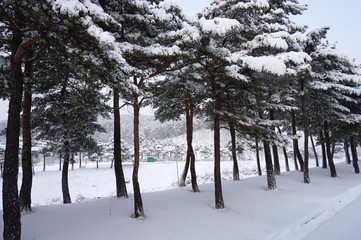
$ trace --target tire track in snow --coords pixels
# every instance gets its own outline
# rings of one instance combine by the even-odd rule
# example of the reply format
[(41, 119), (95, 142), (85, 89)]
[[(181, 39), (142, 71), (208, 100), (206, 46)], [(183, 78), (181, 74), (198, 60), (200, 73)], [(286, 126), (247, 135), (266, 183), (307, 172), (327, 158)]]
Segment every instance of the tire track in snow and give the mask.
[(308, 235), (322, 224), (331, 218), (345, 207), (360, 197), (361, 197), (361, 184), (337, 196), (326, 202), (326, 206), (321, 208), (315, 212), (306, 217), (295, 224), (288, 227), (270, 236), (267, 240), (290, 240), (288, 239), (298, 240), (305, 239)]

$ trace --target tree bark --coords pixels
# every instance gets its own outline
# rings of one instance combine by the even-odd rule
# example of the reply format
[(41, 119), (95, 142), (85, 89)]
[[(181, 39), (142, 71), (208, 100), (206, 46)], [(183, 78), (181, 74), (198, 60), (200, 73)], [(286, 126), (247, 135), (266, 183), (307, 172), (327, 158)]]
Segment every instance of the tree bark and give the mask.
[(186, 107), (186, 121), (187, 141), (187, 155), (189, 155), (190, 161), (190, 168), (191, 176), (192, 188), (193, 192), (199, 192), (199, 188), (197, 182), (196, 172), (195, 167), (195, 156), (192, 144), (193, 138), (193, 104), (191, 99), (187, 99), (185, 103)]
[(325, 168), (326, 169), (328, 165), (327, 163), (326, 148), (325, 144), (325, 140), (324, 136), (323, 131), (324, 130), (320, 129), (320, 134), (319, 132), (320, 136), (321, 145), (322, 153), (322, 168)]
[(46, 169), (46, 157), (44, 153), (43, 158), (43, 171), (47, 170)]
[(123, 197), (127, 198), (128, 196), (126, 185), (123, 168), (122, 164), (121, 153), (121, 127), (120, 118), (119, 95), (119, 90), (116, 86), (113, 89), (113, 103), (114, 125), (114, 151), (113, 155), (114, 161), (114, 167), (116, 182), (116, 194), (118, 198)]
[[(286, 171), (290, 171), (290, 169), (289, 164), (287, 151), (285, 146), (283, 146), (283, 151), (285, 162)], [(280, 135), (282, 133), (280, 127), (278, 127), (278, 131)]]
[(352, 161), (355, 173), (358, 174), (360, 173), (360, 169), (358, 163), (358, 159), (356, 146), (354, 137), (352, 136), (350, 137), (350, 141), (352, 156)]
[(64, 145), (64, 157), (63, 161), (62, 178), (62, 187), (63, 199), (63, 203), (66, 204), (71, 203), (71, 199), (69, 190), (68, 177), (68, 170), (69, 166), (70, 156), (69, 142), (65, 140)]
[(300, 171), (303, 171), (303, 167), (304, 165), (302, 156), (300, 152), (298, 144), (298, 140), (296, 137), (297, 133), (296, 128), (296, 115), (294, 111), (291, 112), (292, 122), (292, 131), (294, 139), (293, 140), (294, 161), (295, 165), (295, 170), (298, 171), (299, 169), (297, 164), (297, 160), (299, 162), (300, 166)]
[[(139, 163), (140, 159), (139, 158), (139, 150), (140, 152), (139, 145), (139, 113), (140, 109), (139, 102), (139, 97), (135, 92), (133, 95), (133, 101), (134, 117), (133, 121), (134, 141), (134, 163), (132, 179), (133, 183), (134, 199), (134, 217), (136, 218), (145, 216), (143, 206), (142, 200), (139, 183), (138, 179)], [(134, 79), (135, 83), (137, 83), (137, 80), (135, 76)]]
[(324, 134), (325, 138), (326, 152), (328, 163), (329, 164), (331, 177), (337, 177), (337, 175), (336, 168), (332, 157), (331, 146), (331, 141), (329, 133), (329, 129), (327, 120), (325, 120), (324, 123)]
[(18, 195), (18, 177), (19, 159), (18, 155), (19, 151), (20, 121), (21, 106), (23, 90), (23, 79), (20, 59), (16, 59), (15, 55), (22, 42), (22, 34), (19, 28), (13, 30), (13, 33), (11, 43), (11, 72), (12, 76), (11, 81), (11, 91), (9, 105), (6, 133), (6, 144), (4, 160), (3, 179), (3, 190), (2, 194), (3, 200), (3, 240), (20, 240), (21, 236), (21, 219)]
[(82, 168), (82, 153), (80, 150), (79, 155), (79, 169)]
[(307, 184), (311, 183), (309, 173), (309, 148), (308, 150), (309, 144), (309, 122), (306, 104), (305, 88), (304, 83), (305, 85), (305, 80), (301, 78), (301, 91), (303, 91), (303, 93), (301, 97), (301, 103), (302, 117), (304, 133), (304, 163), (303, 167), (304, 183)]
[(214, 120), (214, 171), (215, 194), (215, 205), (216, 209), (224, 209), (224, 203), (222, 190), (221, 173), (221, 169), (220, 162), (221, 164), (220, 147), (220, 119), (219, 112), (221, 109), (221, 101), (220, 97), (217, 93), (214, 100), (214, 109), (215, 111)]
[(233, 180), (235, 181), (239, 181), (240, 179), (239, 169), (238, 164), (236, 148), (236, 132), (235, 127), (233, 123), (229, 122), (230, 133), (231, 137), (231, 148), (233, 164)]
[(346, 161), (347, 164), (351, 164), (351, 160), (349, 150), (349, 146), (347, 138), (345, 138), (344, 143), (344, 149), (345, 153)]
[(188, 171), (190, 164), (190, 154), (188, 149), (187, 152), (186, 156), (185, 165), (180, 179), (179, 186), (181, 187), (185, 187), (186, 185), (186, 179), (188, 172)]
[(257, 136), (255, 140), (256, 154), (257, 165), (258, 175), (260, 176), (262, 175), (262, 171), (260, 162), (259, 147), (258, 139)]
[[(23, 107), (22, 124), (23, 143), (22, 152), (22, 173), (23, 171), (22, 182), (19, 197), (19, 203), (20, 211), (31, 211), (31, 193), (33, 177), (32, 164), (32, 159), (31, 146), (32, 142), (31, 135), (31, 124), (30, 120), (31, 116), (32, 96), (31, 90), (29, 85), (26, 85), (24, 93)], [(25, 65), (25, 73), (27, 77), (31, 77), (31, 63), (27, 62)]]
[(267, 182), (268, 188), (269, 190), (273, 190), (277, 188), (277, 185), (274, 170), (272, 162), (271, 150), (269, 145), (271, 144), (268, 141), (264, 140), (263, 143), (264, 147), (265, 159), (266, 164)]
[[(274, 166), (274, 171), (276, 175), (280, 175), (281, 173), (279, 159), (278, 150), (277, 145), (273, 144), (272, 145), (273, 158)], [(275, 110), (270, 110), (270, 120), (275, 120), (274, 111)], [(276, 128), (272, 129), (275, 130), (275, 129)]]
[[(273, 190), (277, 188), (277, 185), (274, 170), (272, 160), (272, 156), (270, 147), (270, 143), (266, 140), (263, 140), (264, 150), (266, 167), (267, 179), (268, 190)], [(264, 117), (262, 112), (259, 112), (259, 116), (262, 120)]]
[(310, 138), (312, 146), (313, 151), (315, 156), (316, 163), (316, 167), (319, 167), (319, 161), (315, 145), (312, 134), (310, 132)]

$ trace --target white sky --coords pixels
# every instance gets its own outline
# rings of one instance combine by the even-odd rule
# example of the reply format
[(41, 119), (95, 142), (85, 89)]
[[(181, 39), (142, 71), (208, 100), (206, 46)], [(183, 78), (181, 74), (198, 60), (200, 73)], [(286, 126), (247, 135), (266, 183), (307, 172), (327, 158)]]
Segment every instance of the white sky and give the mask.
[[(360, 29), (361, 17), (360, 11), (361, 7), (361, 0), (342, 0), (344, 1), (336, 0), (332, 1), (328, 0), (300, 0), (300, 2), (308, 5), (309, 9), (301, 16), (296, 17), (295, 20), (299, 23), (308, 25), (311, 29), (329, 25), (331, 29), (328, 35), (328, 40), (333, 43), (337, 42), (338, 49), (348, 56), (352, 59), (356, 59), (356, 63), (361, 63), (361, 50), (360, 46), (361, 42), (361, 33)], [(187, 14), (193, 15), (208, 5), (212, 0), (167, 0), (170, 1), (177, 2)], [(0, 121), (7, 118), (8, 103), (0, 100)]]

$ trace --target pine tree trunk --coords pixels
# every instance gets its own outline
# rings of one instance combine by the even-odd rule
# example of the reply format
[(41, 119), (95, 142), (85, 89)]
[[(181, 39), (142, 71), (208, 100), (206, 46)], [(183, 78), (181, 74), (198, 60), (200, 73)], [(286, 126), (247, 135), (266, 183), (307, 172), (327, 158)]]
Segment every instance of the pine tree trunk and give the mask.
[(264, 147), (265, 159), (266, 164), (267, 182), (268, 188), (269, 190), (273, 190), (277, 188), (277, 185), (274, 170), (272, 162), (272, 158), (271, 153), (270, 144), (269, 142), (264, 140), (263, 143)]
[[(140, 150), (139, 147), (139, 113), (140, 109), (139, 108), (139, 104), (138, 95), (134, 92), (133, 97), (134, 119), (133, 118), (134, 142), (134, 163), (132, 179), (133, 183), (134, 199), (134, 217), (136, 218), (145, 216), (143, 206), (138, 178), (139, 164), (139, 160), (140, 162), (139, 155)], [(136, 82), (136, 77), (135, 80)]]
[(352, 136), (350, 137), (350, 141), (352, 156), (352, 161), (355, 173), (358, 174), (360, 173), (360, 169), (358, 163), (358, 158), (356, 146), (354, 137)]
[(3, 202), (3, 240), (20, 240), (21, 236), (21, 219), (18, 195), (18, 177), (19, 159), (18, 155), (19, 151), (20, 121), (21, 106), (23, 90), (23, 79), (21, 67), (21, 60), (14, 57), (22, 41), (22, 32), (18, 29), (13, 29), (13, 33), (11, 43), (11, 72), (12, 76), (11, 83), (12, 87), (10, 96), (6, 134), (6, 146), (4, 159), (3, 180), (3, 188), (2, 192)]
[(233, 123), (229, 122), (230, 133), (231, 137), (231, 148), (233, 164), (233, 180), (235, 181), (239, 181), (240, 179), (239, 169), (238, 164), (236, 148), (236, 134), (235, 127)]
[(324, 134), (325, 138), (326, 152), (328, 162), (330, 169), (330, 173), (331, 177), (337, 177), (337, 174), (335, 165), (332, 157), (331, 146), (331, 141), (329, 133), (328, 124), (328, 123), (325, 119), (324, 124)]
[(221, 101), (220, 97), (217, 93), (214, 100), (214, 108), (215, 112), (214, 121), (214, 172), (215, 194), (215, 205), (216, 209), (224, 209), (224, 203), (222, 190), (221, 173), (221, 169), (220, 142), (220, 119), (219, 112), (221, 109)]
[(262, 171), (260, 162), (259, 147), (258, 139), (257, 136), (255, 140), (256, 154), (257, 165), (258, 175), (260, 176), (262, 175)]
[(303, 165), (304, 165), (301, 153), (300, 152), (298, 144), (298, 140), (296, 137), (297, 133), (296, 128), (296, 115), (294, 111), (291, 112), (292, 124), (292, 133), (294, 138), (293, 141), (294, 160), (295, 166), (295, 170), (298, 171), (299, 169), (297, 162), (298, 161), (300, 165), (300, 171), (303, 171)]
[(82, 153), (80, 150), (79, 155), (79, 169), (83, 168), (82, 167)]
[(46, 169), (46, 157), (47, 156), (43, 155), (43, 171), (47, 170)]
[[(286, 171), (290, 171), (289, 163), (288, 159), (288, 155), (287, 152), (286, 147), (283, 146), (283, 151), (285, 162)], [(278, 131), (280, 135), (282, 133), (280, 127), (278, 127)]]
[(186, 157), (185, 164), (180, 180), (179, 185), (181, 187), (185, 187), (186, 185), (186, 179), (188, 172), (188, 171), (190, 164), (190, 153), (188, 148), (187, 151)]
[(70, 156), (69, 142), (65, 140), (64, 145), (64, 157), (63, 161), (62, 178), (62, 187), (63, 199), (63, 203), (66, 204), (71, 203), (71, 199), (69, 190), (68, 177), (68, 170), (69, 166)]
[[(20, 211), (31, 211), (31, 193), (33, 177), (32, 164), (31, 141), (31, 124), (30, 119), (32, 100), (32, 94), (29, 86), (25, 87), (24, 96), (23, 106), (22, 125), (23, 143), (22, 152), (22, 172), (23, 170), (22, 182), (19, 197)], [(29, 67), (29, 63), (25, 63), (25, 72), (28, 78), (32, 76), (30, 76), (31, 70), (31, 66)]]
[[(281, 173), (279, 160), (278, 149), (276, 145), (274, 144), (272, 144), (273, 157), (274, 165), (274, 171), (276, 175), (280, 175)], [(270, 120), (275, 120), (274, 111), (275, 110), (270, 110)], [(276, 128), (272, 129), (275, 130), (275, 129)]]
[(121, 127), (120, 118), (119, 95), (119, 90), (116, 86), (113, 89), (113, 103), (114, 125), (114, 150), (113, 155), (114, 163), (114, 167), (116, 182), (116, 195), (118, 198), (123, 197), (127, 198), (128, 196), (126, 185), (123, 168), (122, 164), (121, 153)]
[[(264, 150), (266, 167), (267, 179), (268, 190), (273, 190), (277, 188), (277, 185), (274, 170), (272, 160), (272, 156), (269, 142), (265, 140), (263, 140)], [(259, 116), (262, 120), (264, 117), (262, 112), (259, 112)]]
[(345, 153), (346, 161), (347, 164), (351, 164), (351, 160), (349, 150), (349, 146), (347, 138), (345, 138), (344, 143), (344, 149)]
[(314, 154), (316, 162), (316, 167), (319, 167), (319, 161), (315, 145), (312, 134), (310, 132), (310, 138), (312, 146), (312, 147)]
[(303, 91), (303, 93), (301, 97), (301, 102), (302, 118), (304, 133), (304, 163), (303, 167), (304, 183), (308, 184), (311, 183), (309, 173), (309, 148), (308, 150), (309, 144), (309, 121), (308, 116), (306, 103), (305, 88), (305, 80), (301, 78), (301, 91)]
[[(199, 188), (197, 182), (196, 172), (195, 167), (195, 156), (194, 151), (192, 146), (193, 136), (193, 104), (191, 100), (192, 99), (187, 99), (185, 103), (186, 107), (186, 121), (187, 141), (187, 155), (189, 155), (190, 161), (190, 170), (191, 174), (192, 188), (193, 192), (199, 192)], [(188, 158), (187, 161), (189, 161)]]
[(322, 168), (325, 168), (326, 169), (328, 165), (327, 162), (326, 149), (324, 136), (323, 131), (324, 130), (320, 129), (320, 134), (319, 132), (320, 136), (321, 145), (322, 153)]

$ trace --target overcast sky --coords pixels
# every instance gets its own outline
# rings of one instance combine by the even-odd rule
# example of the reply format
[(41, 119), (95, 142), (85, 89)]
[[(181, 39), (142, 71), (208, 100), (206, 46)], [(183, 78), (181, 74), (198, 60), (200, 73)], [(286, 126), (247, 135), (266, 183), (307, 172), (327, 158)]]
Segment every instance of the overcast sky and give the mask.
[[(300, 0), (300, 2), (308, 5), (308, 10), (301, 16), (294, 18), (296, 22), (308, 25), (310, 29), (317, 28), (324, 26), (332, 27), (328, 35), (328, 40), (333, 43), (337, 42), (337, 48), (352, 59), (356, 59), (356, 63), (361, 63), (361, 26), (360, 28), (361, 20), (361, 0)], [(212, 0), (167, 0), (176, 2), (181, 5), (184, 11), (191, 15), (193, 15), (208, 5)], [(0, 121), (7, 118), (8, 103), (0, 100)]]

